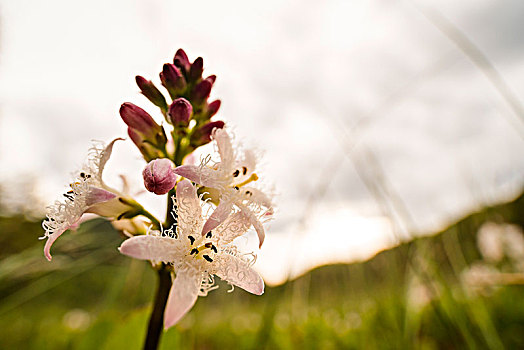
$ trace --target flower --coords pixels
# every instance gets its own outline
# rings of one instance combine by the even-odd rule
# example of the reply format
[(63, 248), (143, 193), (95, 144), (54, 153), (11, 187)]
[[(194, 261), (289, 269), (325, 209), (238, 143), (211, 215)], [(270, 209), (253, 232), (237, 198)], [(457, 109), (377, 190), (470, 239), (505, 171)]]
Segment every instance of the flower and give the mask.
[(137, 259), (150, 260), (154, 262), (167, 262), (173, 265), (176, 275), (167, 301), (164, 319), (164, 324), (166, 329), (174, 325), (191, 309), (199, 295), (204, 296), (214, 288), (214, 275), (253, 294), (260, 295), (264, 293), (264, 284), (262, 278), (251, 267), (249, 261), (238, 253), (235, 246), (231, 244), (233, 239), (244, 234), (250, 227), (249, 218), (242, 212), (234, 212), (228, 219), (204, 236), (199, 235), (204, 222), (201, 205), (194, 186), (187, 180), (182, 180), (176, 186), (176, 212), (178, 216), (177, 231), (166, 230), (161, 233), (152, 231), (149, 235), (132, 237), (123, 242), (119, 249), (121, 253)]
[(202, 228), (202, 235), (206, 234), (218, 226), (228, 218), (234, 206), (238, 208), (254, 227), (259, 238), (259, 246), (262, 246), (265, 236), (264, 229), (261, 222), (262, 218), (272, 214), (272, 203), (268, 196), (260, 190), (246, 185), (259, 179), (254, 171), (256, 166), (256, 159), (253, 151), (245, 151), (242, 158), (235, 156), (229, 135), (225, 129), (213, 129), (212, 138), (216, 141), (221, 161), (212, 167), (203, 162), (200, 166), (190, 165), (183, 165), (176, 168), (175, 173), (201, 185), (218, 191), (220, 199), (218, 206)]
[(65, 200), (64, 202), (57, 201), (52, 205), (48, 207), (48, 212), (45, 219), (42, 224), (46, 234), (43, 238), (47, 238), (43, 253), (50, 262), (51, 258), (50, 249), (52, 245), (64, 232), (70, 228), (74, 228), (84, 213), (93, 213), (102, 216), (120, 219), (137, 208), (138, 203), (106, 185), (102, 179), (102, 174), (105, 166), (112, 152), (112, 149), (115, 142), (124, 139), (118, 138), (109, 143), (106, 148), (101, 144), (95, 144), (90, 151), (90, 156), (85, 166), (78, 172), (78, 176), (73, 183), (70, 184), (71, 189), (64, 194)]

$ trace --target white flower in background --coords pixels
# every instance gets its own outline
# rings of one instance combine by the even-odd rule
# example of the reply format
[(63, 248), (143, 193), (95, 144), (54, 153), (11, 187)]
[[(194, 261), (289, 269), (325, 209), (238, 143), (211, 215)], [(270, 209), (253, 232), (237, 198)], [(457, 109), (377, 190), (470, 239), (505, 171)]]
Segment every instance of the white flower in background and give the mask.
[(213, 230), (202, 236), (201, 231), (204, 224), (201, 205), (194, 186), (187, 180), (182, 180), (176, 187), (176, 201), (178, 220), (176, 232), (168, 230), (161, 232), (153, 232), (148, 235), (133, 237), (123, 242), (119, 250), (123, 254), (139, 259), (170, 263), (174, 268), (176, 275), (168, 299), (164, 319), (165, 329), (174, 325), (191, 309), (199, 295), (203, 296), (213, 289), (215, 275), (226, 281), (251, 293), (258, 295), (263, 294), (264, 286), (262, 278), (252, 269), (249, 261), (238, 254), (235, 246), (231, 244), (234, 239), (244, 234), (251, 225), (250, 217), (243, 211), (235, 212)]
[(65, 200), (56, 202), (47, 208), (48, 210), (46, 217), (42, 224), (47, 240), (44, 249), (44, 253), (47, 259), (51, 260), (50, 248), (57, 238), (61, 236), (68, 228), (75, 228), (84, 213), (93, 213), (102, 216), (117, 219), (133, 208), (132, 204), (133, 200), (125, 197), (119, 192), (106, 185), (102, 179), (102, 174), (105, 166), (111, 154), (114, 143), (118, 140), (124, 140), (117, 138), (106, 147), (102, 144), (96, 144), (91, 148), (88, 161), (78, 173), (77, 177), (74, 182), (70, 184), (70, 190), (64, 194)]
[(228, 133), (223, 129), (214, 129), (211, 137), (216, 141), (220, 158), (220, 162), (211, 167), (205, 162), (199, 166), (191, 165), (183, 165), (176, 168), (173, 172), (198, 184), (219, 191), (220, 203), (204, 225), (202, 229), (202, 235), (205, 235), (227, 219), (235, 206), (240, 210), (257, 232), (259, 239), (259, 247), (264, 242), (265, 234), (261, 220), (273, 213), (272, 204), (268, 196), (258, 189), (247, 185), (259, 179), (255, 172), (256, 162), (255, 155), (250, 151), (244, 151), (242, 157), (235, 155)]

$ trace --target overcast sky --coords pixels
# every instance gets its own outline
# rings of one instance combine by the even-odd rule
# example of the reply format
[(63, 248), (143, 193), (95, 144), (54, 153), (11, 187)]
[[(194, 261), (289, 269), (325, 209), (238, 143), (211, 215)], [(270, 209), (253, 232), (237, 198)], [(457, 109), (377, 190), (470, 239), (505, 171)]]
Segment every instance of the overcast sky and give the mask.
[[(203, 55), (206, 73), (219, 76), (212, 95), (224, 102), (218, 116), (233, 125), (237, 140), (265, 151), (263, 172), (277, 192), (278, 215), (268, 231), (268, 238), (256, 263), (267, 281), (274, 284), (319, 264), (367, 259), (379, 250), (393, 245), (406, 227), (417, 233), (431, 233), (483, 204), (512, 199), (522, 188), (524, 176), (524, 124), (477, 66), (419, 10), (420, 3), (438, 11), (476, 44), (498, 71), (520, 104), (524, 99), (524, 1), (426, 1), (262, 1), (99, 1), (81, 2), (61, 0), (39, 1), (0, 1), (0, 181), (5, 183), (21, 177), (34, 178), (37, 192), (47, 204), (58, 198), (70, 179), (70, 174), (82, 163), (92, 139), (107, 141), (125, 134), (126, 127), (117, 115), (120, 103), (133, 101), (152, 113), (157, 111), (138, 93), (133, 77), (138, 74), (157, 80), (162, 63), (171, 61), (176, 49), (182, 46), (192, 59)], [(121, 172), (133, 177), (138, 190), (143, 163), (130, 142), (116, 146), (107, 179)], [(156, 209), (155, 198), (146, 196), (143, 200)]]

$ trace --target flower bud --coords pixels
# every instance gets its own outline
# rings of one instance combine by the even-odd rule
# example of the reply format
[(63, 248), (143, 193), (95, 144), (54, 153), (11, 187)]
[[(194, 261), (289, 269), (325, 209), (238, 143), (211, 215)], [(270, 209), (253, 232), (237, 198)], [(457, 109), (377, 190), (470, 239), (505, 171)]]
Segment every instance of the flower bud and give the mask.
[(146, 161), (150, 161), (150, 160), (158, 158), (162, 156), (162, 152), (155, 148), (152, 144), (148, 142), (144, 142), (144, 138), (132, 128), (128, 127), (128, 134), (131, 139), (140, 151)]
[(190, 68), (189, 75), (189, 80), (195, 82), (201, 78), (203, 70), (203, 61), (202, 57), (198, 57), (193, 63)]
[(190, 63), (187, 55), (183, 49), (178, 49), (174, 57), (174, 65), (184, 72), (188, 72), (190, 68)]
[(163, 70), (160, 74), (160, 78), (163, 86), (167, 89), (170, 95), (173, 99), (177, 97), (180, 93), (184, 91), (186, 87), (186, 83), (185, 79), (179, 69), (173, 64), (168, 63), (163, 65)]
[(197, 84), (193, 90), (192, 97), (194, 101), (196, 104), (200, 104), (206, 100), (209, 96), (211, 91), (212, 85), (212, 83), (207, 80), (202, 80), (201, 82)]
[(164, 96), (156, 87), (151, 81), (147, 80), (141, 76), (136, 76), (136, 82), (141, 91), (143, 95), (147, 98), (154, 104), (159, 107), (164, 111), (168, 110), (167, 109), (167, 104)]
[(189, 123), (193, 109), (191, 103), (184, 98), (179, 98), (174, 100), (170, 107), (168, 113), (172, 122), (176, 126), (187, 126)]
[(208, 76), (205, 80), (209, 81), (212, 84), (214, 84), (216, 80), (216, 75), (210, 75), (212, 76)]
[(162, 195), (168, 193), (175, 185), (177, 176), (174, 174), (173, 170), (175, 166), (172, 161), (166, 158), (159, 159), (154, 159), (147, 164), (143, 171), (144, 184), (147, 190), (158, 195)]
[(220, 129), (224, 127), (225, 123), (222, 121), (214, 121), (203, 125), (198, 129), (194, 132), (191, 138), (191, 146), (198, 147), (205, 144), (211, 142), (211, 137), (212, 131), (216, 128)]
[(207, 105), (207, 117), (210, 118), (215, 115), (218, 111), (221, 105), (221, 101), (220, 100), (216, 100)]
[(141, 108), (131, 103), (125, 102), (120, 108), (119, 112), (123, 120), (129, 127), (134, 129), (138, 132), (142, 134), (147, 138), (154, 138), (157, 133), (161, 130), (161, 128), (148, 113)]

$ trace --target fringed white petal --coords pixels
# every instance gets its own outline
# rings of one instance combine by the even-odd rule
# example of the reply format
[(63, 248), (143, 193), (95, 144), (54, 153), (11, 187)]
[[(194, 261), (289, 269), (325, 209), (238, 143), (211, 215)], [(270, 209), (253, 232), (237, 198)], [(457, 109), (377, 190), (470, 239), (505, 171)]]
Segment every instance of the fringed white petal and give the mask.
[(202, 230), (202, 235), (206, 234), (214, 229), (226, 220), (232, 212), (233, 205), (232, 201), (222, 200), (206, 222)]
[(255, 230), (257, 233), (259, 240), (259, 248), (261, 247), (265, 239), (265, 232), (264, 228), (262, 224), (257, 216), (254, 212), (244, 205), (240, 204), (237, 204), (242, 213), (248, 217), (250, 222), (253, 226)]
[(240, 189), (245, 199), (250, 203), (252, 203), (258, 206), (261, 206), (269, 209), (270, 208), (272, 207), (272, 203), (270, 198), (265, 193), (258, 189), (253, 187), (245, 186)]
[(172, 262), (181, 254), (185, 254), (184, 246), (180, 242), (175, 239), (167, 237), (163, 237), (152, 235), (147, 235), (143, 236), (135, 236), (124, 241), (119, 248), (120, 253), (137, 259), (146, 260), (150, 260), (160, 262)]
[(54, 232), (53, 234), (49, 235), (44, 247), (44, 254), (48, 261), (52, 261), (52, 257), (50, 253), (50, 249), (52, 245), (69, 227), (65, 227), (61, 229)]
[(102, 177), (105, 166), (110, 157), (112, 153), (113, 147), (116, 142), (116, 141), (123, 140), (125, 139), (121, 138), (116, 138), (107, 145), (99, 155), (99, 156), (98, 160), (97, 158), (98, 164), (96, 164), (98, 172), (95, 174), (97, 178), (100, 182), (103, 187), (107, 189), (111, 188), (107, 187), (103, 181)]
[(176, 272), (176, 277), (173, 283), (167, 302), (164, 317), (164, 328), (167, 329), (176, 324), (193, 306), (197, 299), (201, 283), (202, 283), (202, 274), (196, 270), (192, 269), (183, 269)]
[(249, 229), (251, 225), (250, 217), (243, 212), (239, 211), (231, 215), (220, 225), (214, 230), (214, 236), (219, 240), (220, 244), (225, 245), (230, 243), (236, 238), (246, 233)]
[(187, 180), (182, 180), (177, 184), (176, 191), (176, 197), (179, 231), (183, 233), (185, 236), (199, 232), (203, 224), (202, 215), (202, 209), (200, 205), (200, 201), (197, 195), (196, 188)]
[(199, 166), (191, 165), (183, 165), (174, 169), (174, 173), (201, 185), (214, 188), (219, 188), (225, 186), (225, 182), (219, 177), (220, 173), (216, 170), (209, 168), (204, 165)]
[(245, 261), (232, 255), (223, 252), (217, 259), (213, 273), (220, 277), (220, 278), (253, 294), (260, 295), (264, 293), (264, 282), (258, 273), (250, 267), (250, 265)]
[(222, 129), (215, 129), (212, 135), (213, 139), (216, 141), (221, 161), (220, 164), (220, 168), (223, 173), (228, 174), (232, 173), (235, 165), (235, 157), (232, 145), (231, 140), (226, 130)]

